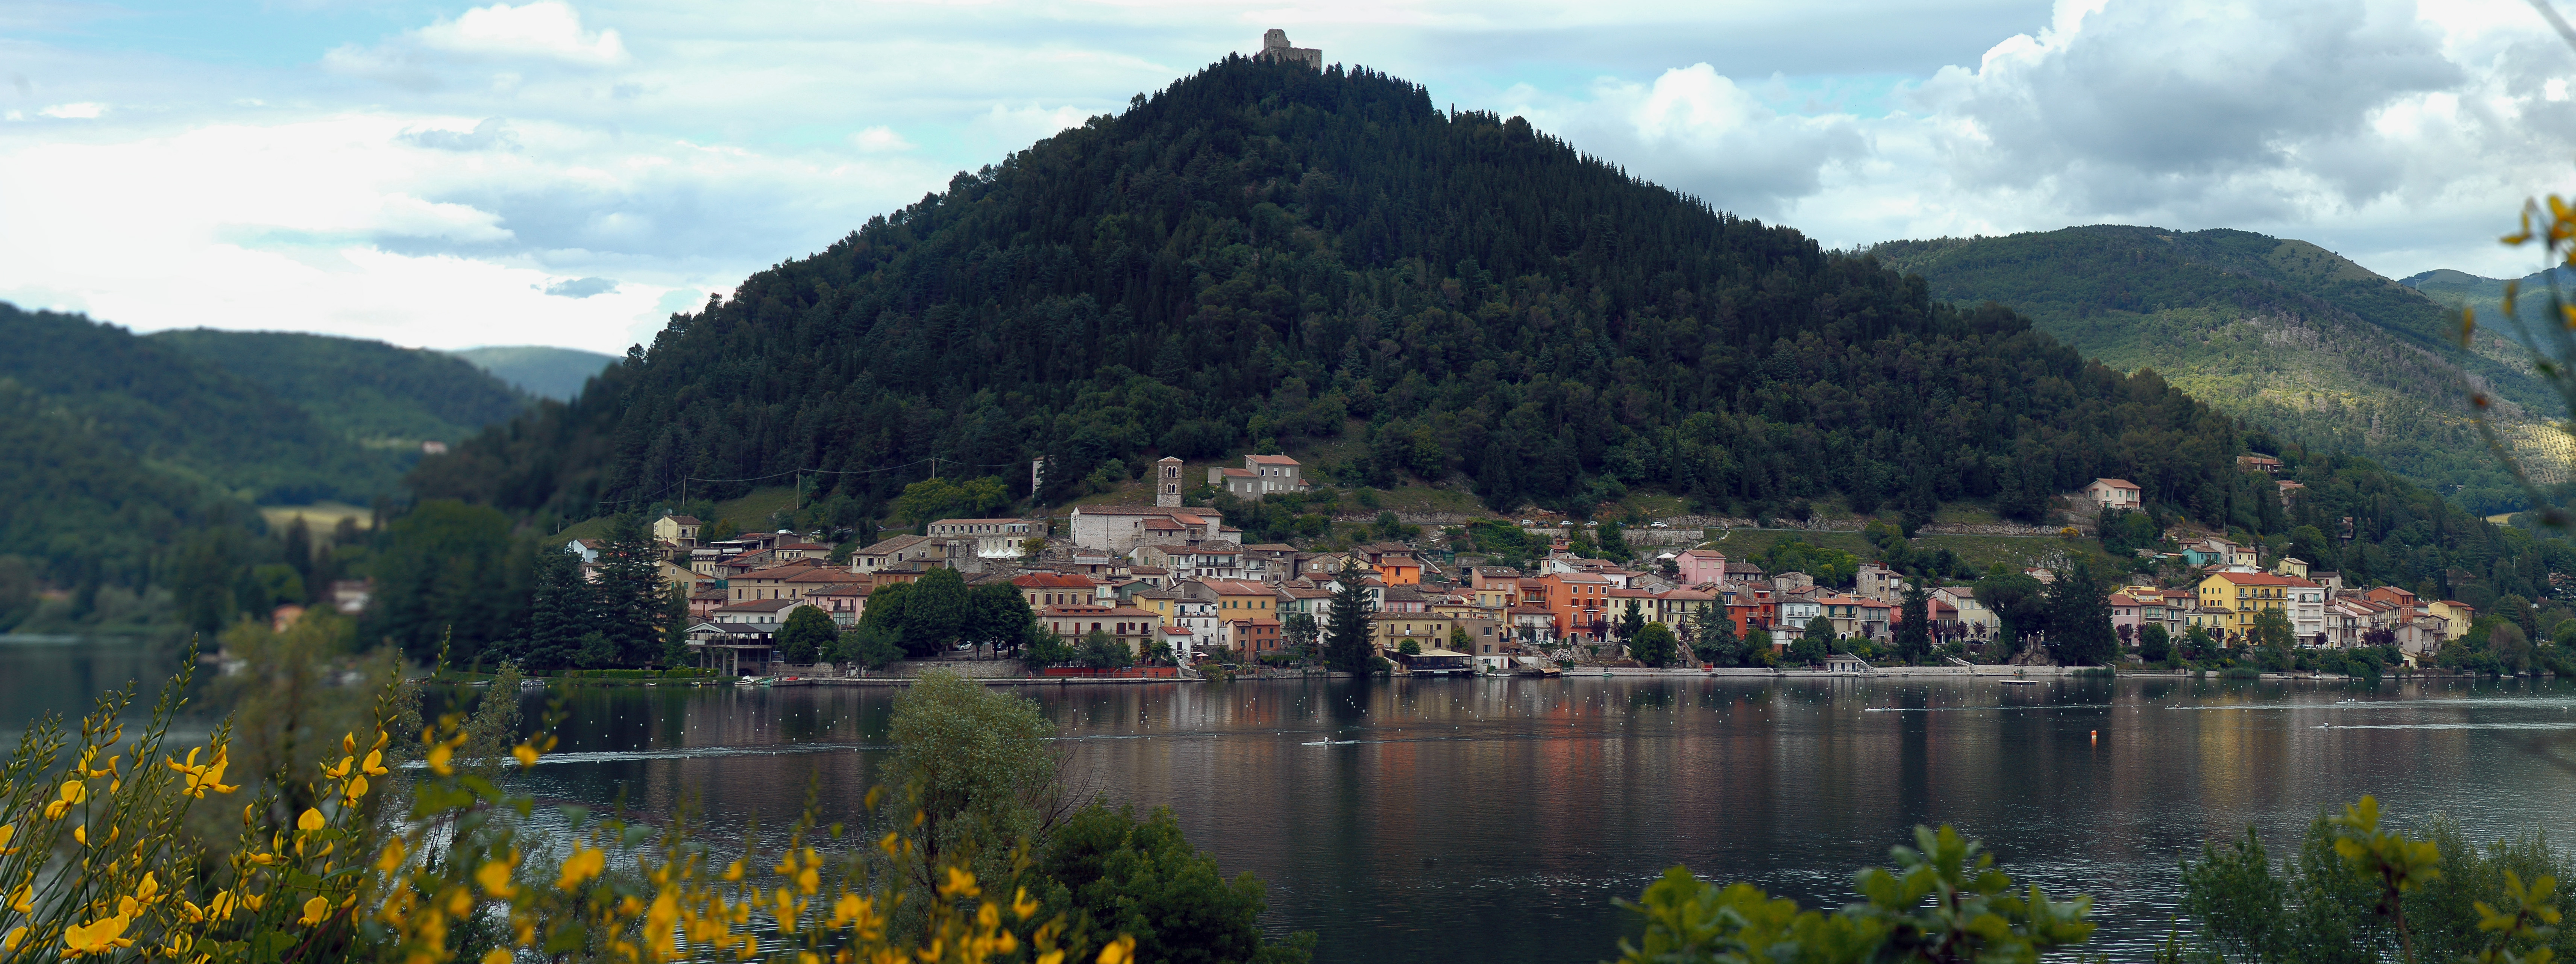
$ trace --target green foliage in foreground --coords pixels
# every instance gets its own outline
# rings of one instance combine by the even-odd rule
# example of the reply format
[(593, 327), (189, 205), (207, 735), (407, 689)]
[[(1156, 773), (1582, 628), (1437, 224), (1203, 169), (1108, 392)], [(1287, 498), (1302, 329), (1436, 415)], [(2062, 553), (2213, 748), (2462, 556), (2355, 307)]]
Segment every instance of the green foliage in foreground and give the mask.
[(2197, 861), (2184, 861), (2182, 917), (2193, 925), (2191, 957), (2214, 964), (2306, 964), (2310, 962), (2517, 962), (2539, 964), (2576, 952), (2576, 934), (2560, 931), (2555, 883), (2575, 868), (2538, 833), (2476, 846), (2449, 819), (2434, 822), (2421, 840), (2380, 828), (2377, 801), (2366, 796), (2339, 815), (2318, 814), (2294, 852), (2275, 866), (2253, 830), (2231, 844), (2208, 843)]
[(1966, 840), (1946, 826), (1915, 828), (1916, 847), (1893, 847), (1894, 869), (1870, 868), (1859, 872), (1854, 883), (1865, 900), (1831, 912), (1801, 909), (1792, 900), (1772, 898), (1749, 884), (1718, 885), (1698, 880), (1677, 866), (1647, 888), (1639, 904), (1627, 905), (1645, 917), (1645, 932), (1637, 945), (1622, 940), (1620, 964), (1733, 964), (1760, 961), (1823, 964), (1874, 961), (2031, 961), (2047, 950), (2081, 943), (2092, 935), (2091, 897), (2049, 901), (2035, 885), (2019, 891), (1977, 842)]

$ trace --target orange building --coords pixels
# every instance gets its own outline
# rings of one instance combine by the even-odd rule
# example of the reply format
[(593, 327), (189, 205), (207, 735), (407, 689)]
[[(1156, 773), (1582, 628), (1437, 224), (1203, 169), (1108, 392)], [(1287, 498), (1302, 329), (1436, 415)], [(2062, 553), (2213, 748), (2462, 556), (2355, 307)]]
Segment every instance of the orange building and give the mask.
[(1555, 635), (1580, 643), (1601, 641), (1607, 638), (1610, 624), (1616, 617), (1610, 610), (1609, 597), (1617, 583), (1608, 577), (1584, 573), (1553, 573), (1537, 580), (1546, 586), (1545, 602), (1555, 618)]

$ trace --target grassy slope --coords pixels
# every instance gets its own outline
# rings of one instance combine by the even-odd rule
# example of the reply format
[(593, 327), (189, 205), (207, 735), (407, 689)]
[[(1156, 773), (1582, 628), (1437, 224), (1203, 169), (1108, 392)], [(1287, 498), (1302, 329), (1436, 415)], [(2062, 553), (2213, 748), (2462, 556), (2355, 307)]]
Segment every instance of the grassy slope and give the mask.
[(327, 428), (371, 448), (416, 448), (424, 440), (457, 442), (487, 425), (509, 418), (525, 408), (528, 397), (462, 359), (444, 353), (399, 347), (375, 341), (285, 332), (240, 332), (197, 329), (159, 332), (146, 338), (223, 368), (300, 407)]
[[(2509, 433), (2524, 433), (2551, 405), (2551, 395), (2515, 361), (2514, 346), (2490, 337), (2473, 352), (2458, 348), (2452, 313), (2435, 301), (2309, 243), (2228, 230), (2181, 233), (2141, 227), (2096, 226), (2005, 237), (1891, 243), (1872, 249), (1887, 264), (1926, 276), (1936, 297), (1960, 301), (1998, 300), (2033, 316), (2039, 326), (2105, 363), (2131, 372), (2148, 367), (2212, 406), (2311, 445), (2362, 453), (2421, 482), (2492, 489), (2502, 483), (2471, 421), (2460, 371), (2476, 376), (2510, 402), (2502, 420)], [(2549, 470), (2564, 473), (2564, 459), (2551, 459)]]
[(569, 400), (578, 394), (587, 380), (615, 361), (615, 357), (591, 352), (545, 346), (494, 346), (458, 350), (450, 353), (528, 394), (559, 400)]

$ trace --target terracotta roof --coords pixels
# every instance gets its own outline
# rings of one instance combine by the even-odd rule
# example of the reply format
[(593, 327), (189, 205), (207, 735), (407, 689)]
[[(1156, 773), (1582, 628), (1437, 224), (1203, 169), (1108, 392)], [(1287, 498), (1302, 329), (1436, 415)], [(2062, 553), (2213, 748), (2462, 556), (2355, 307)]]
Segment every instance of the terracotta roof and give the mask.
[(663, 517), (681, 525), (696, 525), (701, 524), (699, 520), (693, 517), (684, 515), (667, 515)]
[(719, 607), (716, 613), (733, 612), (775, 612), (806, 604), (803, 599), (771, 599), (751, 601)]
[(2107, 478), (2097, 478), (2094, 483), (2117, 489), (2134, 490), (2141, 490), (2140, 486), (2123, 479)]
[(1092, 588), (1097, 584), (1088, 576), (1041, 572), (1033, 572), (1014, 577), (1010, 581), (1013, 585), (1023, 588)]
[(1273, 591), (1267, 584), (1245, 580), (1210, 579), (1199, 581), (1222, 595), (1272, 595)]
[(1220, 469), (1221, 476), (1232, 478), (1252, 478), (1257, 477), (1255, 473), (1247, 469), (1229, 467)]
[(1283, 455), (1250, 455), (1246, 457), (1248, 461), (1258, 464), (1280, 465), (1295, 466), (1301, 464), (1294, 459)]

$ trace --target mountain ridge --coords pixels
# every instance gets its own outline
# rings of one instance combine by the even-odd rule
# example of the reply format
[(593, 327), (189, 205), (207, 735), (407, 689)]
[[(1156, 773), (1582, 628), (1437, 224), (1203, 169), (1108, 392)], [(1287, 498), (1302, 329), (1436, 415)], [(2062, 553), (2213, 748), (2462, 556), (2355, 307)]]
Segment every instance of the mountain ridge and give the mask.
[(2521, 441), (2526, 461), (2548, 479), (2565, 477), (2566, 454), (2545, 426), (2558, 398), (2534, 376), (2519, 345), (2488, 334), (2470, 351), (2458, 346), (2456, 322), (2447, 310), (2422, 294), (2307, 242), (2227, 229), (2184, 232), (2146, 226), (2093, 225), (1996, 237), (1887, 242), (1866, 251), (1896, 269), (1925, 275), (1939, 297), (1963, 302), (1998, 301), (2030, 314), (2036, 325), (2124, 372), (2151, 368), (2207, 403), (2308, 445), (2364, 455), (2426, 484), (2461, 493), (2476, 509), (2502, 511), (2519, 507), (2522, 497), (2475, 429), (2470, 386), (2482, 386), (2502, 401), (2490, 413), (2504, 437)]

